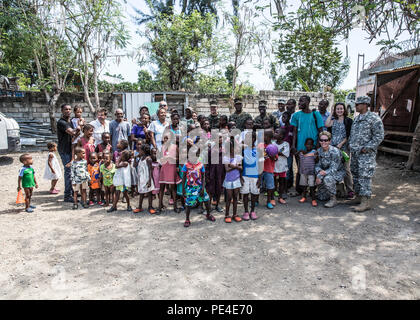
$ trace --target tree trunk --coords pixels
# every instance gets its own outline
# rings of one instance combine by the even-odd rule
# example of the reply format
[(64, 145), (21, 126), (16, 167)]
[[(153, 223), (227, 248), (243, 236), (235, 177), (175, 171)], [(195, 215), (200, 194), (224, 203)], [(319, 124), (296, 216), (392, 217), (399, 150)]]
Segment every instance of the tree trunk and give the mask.
[(84, 91), (84, 98), (86, 103), (87, 103), (90, 110), (94, 115), (95, 113), (95, 109), (90, 99), (89, 92), (89, 74), (88, 57), (87, 44), (85, 43), (83, 44), (84, 56), (84, 76), (81, 75), (81, 78)]
[(44, 91), (44, 95), (45, 93), (46, 100), (48, 103), (48, 109), (50, 124), (52, 133), (56, 133), (57, 131), (57, 122), (55, 117), (55, 113), (57, 109), (56, 105), (61, 94), (61, 92), (55, 92), (51, 97), (49, 93), (45, 90)]
[(417, 124), (412, 141), (412, 143), (409, 158), (406, 164), (406, 169), (409, 170), (413, 170), (414, 166), (415, 163), (419, 160), (420, 156), (420, 121), (418, 121)]
[(94, 115), (96, 118), (96, 113), (98, 109), (99, 111), (100, 106), (100, 102), (98, 90), (98, 76), (97, 63), (99, 58), (96, 54), (94, 57), (93, 64), (93, 72), (94, 90), (95, 106), (95, 110)]

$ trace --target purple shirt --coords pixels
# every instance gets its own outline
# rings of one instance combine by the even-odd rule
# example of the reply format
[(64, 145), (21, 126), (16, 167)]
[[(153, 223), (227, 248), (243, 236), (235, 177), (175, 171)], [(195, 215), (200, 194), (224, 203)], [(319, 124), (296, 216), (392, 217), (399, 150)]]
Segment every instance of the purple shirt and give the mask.
[[(236, 181), (236, 180), (240, 178), (240, 171), (237, 169), (235, 169), (228, 172), (226, 172), (225, 179), (225, 181), (230, 182)], [(241, 164), (242, 159), (238, 156), (237, 156), (234, 158), (224, 157), (223, 160), (223, 164), (230, 164), (228, 163), (235, 164)]]

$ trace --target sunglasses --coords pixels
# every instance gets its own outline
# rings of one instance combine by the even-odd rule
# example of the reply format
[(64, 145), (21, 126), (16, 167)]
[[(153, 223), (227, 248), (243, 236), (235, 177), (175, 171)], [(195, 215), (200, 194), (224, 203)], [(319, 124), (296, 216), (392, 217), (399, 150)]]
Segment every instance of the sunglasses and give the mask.
[(321, 139), (318, 141), (323, 142), (328, 142), (331, 140), (327, 139)]

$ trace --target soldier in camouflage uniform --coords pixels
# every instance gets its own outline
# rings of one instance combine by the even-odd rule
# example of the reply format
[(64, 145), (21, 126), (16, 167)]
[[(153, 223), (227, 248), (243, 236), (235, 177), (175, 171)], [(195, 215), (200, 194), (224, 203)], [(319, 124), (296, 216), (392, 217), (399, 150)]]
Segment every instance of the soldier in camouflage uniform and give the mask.
[(254, 122), (258, 129), (259, 128), (263, 128), (263, 123), (266, 118), (270, 121), (271, 126), (275, 129), (279, 127), (279, 124), (276, 117), (275, 116), (271, 114), (267, 114), (266, 109), (267, 111), (267, 101), (263, 100), (262, 100), (260, 101), (259, 102), (259, 108), (260, 115), (255, 118)]
[(210, 129), (219, 129), (219, 126), (220, 116), (217, 111), (218, 106), (216, 101), (211, 101), (210, 104), (210, 110), (211, 112), (209, 116), (207, 117), (209, 121), (210, 125)]
[(370, 98), (367, 96), (360, 96), (355, 100), (356, 110), (359, 114), (355, 119), (352, 126), (349, 141), (349, 146), (351, 154), (351, 170), (353, 177), (356, 198), (348, 202), (348, 204), (360, 204), (356, 207), (353, 210), (357, 212), (362, 212), (370, 209), (371, 185), (371, 180), (375, 172), (377, 148), (384, 138), (384, 127), (381, 118), (375, 113), (368, 111), (368, 107), (370, 104)]
[(344, 180), (345, 173), (344, 164), (343, 166), (341, 151), (337, 148), (330, 145), (331, 139), (331, 133), (323, 131), (319, 135), (319, 139), (321, 146), (317, 151), (319, 160), (315, 166), (316, 182), (319, 185), (317, 195), (320, 200), (330, 200), (323, 206), (330, 208), (337, 205), (336, 194), (337, 193), (336, 184)]
[(229, 116), (229, 122), (233, 121), (234, 122), (236, 123), (236, 127), (241, 130), (245, 130), (245, 124), (246, 120), (251, 119), (252, 119), (251, 115), (242, 111), (242, 101), (239, 97), (234, 100), (235, 113)]

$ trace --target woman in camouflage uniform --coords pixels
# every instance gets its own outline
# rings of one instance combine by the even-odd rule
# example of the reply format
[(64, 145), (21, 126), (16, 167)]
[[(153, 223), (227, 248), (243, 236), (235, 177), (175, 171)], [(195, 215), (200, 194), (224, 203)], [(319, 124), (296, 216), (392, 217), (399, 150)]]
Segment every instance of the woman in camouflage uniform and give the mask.
[(344, 180), (345, 173), (344, 164), (343, 166), (341, 151), (337, 148), (330, 145), (331, 141), (331, 133), (324, 131), (319, 134), (319, 139), (321, 146), (317, 151), (319, 159), (315, 167), (316, 179), (316, 184), (319, 185), (318, 192), (318, 200), (330, 200), (323, 206), (330, 208), (337, 205), (336, 194), (336, 184)]

